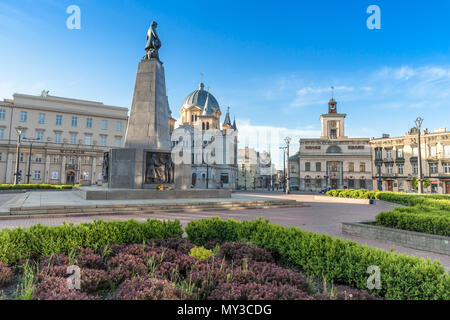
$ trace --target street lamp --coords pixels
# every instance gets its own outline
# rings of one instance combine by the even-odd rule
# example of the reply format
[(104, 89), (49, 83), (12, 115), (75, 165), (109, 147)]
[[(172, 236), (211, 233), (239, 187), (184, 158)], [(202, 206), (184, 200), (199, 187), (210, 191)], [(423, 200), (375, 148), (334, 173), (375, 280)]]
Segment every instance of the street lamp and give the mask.
[(422, 194), (423, 192), (423, 181), (422, 166), (421, 147), (421, 127), (424, 120), (423, 118), (419, 117), (415, 120), (416, 127), (418, 130), (418, 179), (418, 193)]
[(290, 149), (289, 151), (290, 144), (292, 139), (290, 137), (286, 137), (285, 140), (284, 140), (287, 146), (287, 162), (288, 160), (287, 167), (287, 181), (286, 194), (290, 194), (290, 176), (289, 163)]
[(286, 154), (287, 146), (285, 147), (281, 147), (278, 149), (283, 150), (283, 181), (282, 179), (283, 187), (283, 191), (286, 192)]
[(18, 135), (17, 146), (17, 151), (16, 166), (16, 170), (14, 174), (15, 178), (14, 179), (14, 183), (16, 186), (19, 182), (19, 170), (20, 154), (20, 150), (22, 135), (24, 128), (20, 127), (19, 126), (16, 130)]
[(30, 184), (31, 170), (32, 151), (33, 142), (38, 141), (40, 141), (40, 139), (26, 138), (24, 138), (22, 139), (30, 142), (29, 155), (28, 166), (27, 183), (28, 184)]

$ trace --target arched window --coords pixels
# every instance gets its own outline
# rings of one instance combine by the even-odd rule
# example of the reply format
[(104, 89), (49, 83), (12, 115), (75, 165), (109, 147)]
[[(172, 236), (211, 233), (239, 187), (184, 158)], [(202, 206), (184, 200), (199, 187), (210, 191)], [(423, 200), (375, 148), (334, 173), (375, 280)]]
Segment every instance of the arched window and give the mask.
[(207, 126), (207, 130), (209, 130), (210, 129), (210, 125), (208, 121)]
[(331, 146), (327, 149), (326, 153), (340, 153), (342, 152), (340, 147), (338, 146)]
[(202, 130), (205, 130), (205, 124), (206, 123), (202, 122)]

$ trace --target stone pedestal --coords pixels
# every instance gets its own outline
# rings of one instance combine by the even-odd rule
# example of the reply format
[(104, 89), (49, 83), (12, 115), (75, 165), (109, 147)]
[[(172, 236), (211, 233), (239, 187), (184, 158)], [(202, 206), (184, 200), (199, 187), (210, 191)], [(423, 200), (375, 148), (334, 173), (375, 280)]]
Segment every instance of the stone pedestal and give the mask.
[(132, 105), (125, 140), (125, 148), (151, 149), (155, 150), (168, 151), (171, 149), (170, 142), (169, 125), (168, 121), (169, 117), (169, 110), (168, 99), (166, 93), (165, 76), (164, 69), (160, 62), (155, 59), (150, 60), (142, 60), (139, 64), (136, 80)]
[(187, 190), (185, 189), (190, 189), (192, 184), (192, 174), (191, 165), (189, 164), (181, 164), (179, 165), (175, 165), (175, 183), (176, 189)]

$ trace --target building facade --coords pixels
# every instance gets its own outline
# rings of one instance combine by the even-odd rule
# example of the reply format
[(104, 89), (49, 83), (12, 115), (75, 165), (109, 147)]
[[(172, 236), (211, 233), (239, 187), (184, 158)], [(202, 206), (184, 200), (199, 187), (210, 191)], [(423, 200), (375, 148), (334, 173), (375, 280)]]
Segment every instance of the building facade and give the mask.
[(316, 192), (326, 188), (342, 189), (346, 188), (353, 189), (372, 189), (371, 148), (368, 138), (350, 138), (345, 135), (345, 122), (346, 114), (341, 114), (337, 112), (337, 102), (331, 98), (328, 108), (328, 113), (321, 115), (320, 119), (321, 123), (321, 137), (314, 139), (300, 139), (300, 151), (289, 159), (290, 179), (290, 185), (292, 190), (310, 191)]
[(259, 152), (252, 148), (246, 147), (238, 150), (238, 189), (244, 190), (255, 189), (264, 189), (275, 188), (279, 185), (277, 171), (275, 166), (272, 162), (270, 153), (266, 151)]
[[(374, 189), (386, 191), (405, 192), (417, 189), (413, 184), (414, 178), (418, 179), (419, 167), (418, 133), (416, 129), (412, 129), (403, 136), (391, 138), (387, 136), (379, 139), (372, 139), (370, 142), (372, 149), (372, 157), (374, 172), (373, 183)], [(429, 180), (430, 184), (428, 188), (423, 188), (425, 192), (450, 194), (450, 132), (443, 129), (438, 129), (433, 133), (429, 133), (427, 129), (421, 136), (421, 148), (422, 168), (423, 178)]]
[[(190, 134), (192, 153), (191, 169), (192, 171), (192, 186), (196, 188), (205, 189), (236, 189), (238, 181), (237, 156), (238, 132), (235, 118), (232, 124), (228, 107), (224, 121), (221, 126), (221, 119), (222, 113), (219, 104), (214, 96), (210, 92), (205, 90), (204, 84), (200, 83), (199, 88), (188, 95), (184, 101), (180, 111), (182, 125), (176, 129), (183, 129)], [(205, 150), (213, 145), (219, 150), (215, 150), (215, 160), (212, 164), (205, 160)]]
[(103, 103), (50, 96), (44, 91), (40, 96), (14, 94), (12, 99), (6, 99), (0, 103), (0, 183), (6, 184), (14, 183), (16, 168), (18, 137), (20, 131), (22, 136), (19, 157), (19, 183), (41, 184), (45, 183), (56, 184), (81, 184), (86, 185), (102, 183), (102, 164), (104, 152), (112, 148), (122, 146), (127, 126), (128, 116), (128, 109), (104, 105)]

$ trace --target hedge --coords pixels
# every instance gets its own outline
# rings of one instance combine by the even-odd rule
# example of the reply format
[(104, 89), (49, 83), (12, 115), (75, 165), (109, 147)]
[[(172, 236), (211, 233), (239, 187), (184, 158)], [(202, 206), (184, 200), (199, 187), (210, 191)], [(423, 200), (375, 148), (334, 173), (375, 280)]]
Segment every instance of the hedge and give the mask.
[(29, 228), (25, 228), (5, 229), (0, 232), (0, 262), (10, 264), (20, 260), (33, 257), (46, 256), (56, 253), (64, 253), (68, 254), (75, 249), (83, 247), (93, 248), (97, 248), (104, 245), (115, 244), (125, 244), (142, 243), (152, 239), (180, 238), (183, 234), (183, 230), (178, 220), (165, 222), (157, 220), (149, 219), (146, 223), (141, 223), (134, 220), (124, 221), (96, 221), (93, 223), (83, 223), (78, 225), (68, 224), (64, 224), (60, 226), (52, 226), (36, 225)]
[(355, 242), (312, 233), (293, 227), (284, 227), (270, 224), (266, 221), (261, 220), (240, 222), (233, 220), (225, 221), (217, 218), (189, 222), (186, 230), (189, 240), (197, 245), (205, 245), (207, 241), (217, 239), (222, 242), (231, 241), (237, 241), (250, 242), (259, 247), (272, 250), (280, 255), (281, 260), (300, 268), (308, 274), (325, 279), (331, 282), (349, 285), (363, 290), (367, 289), (367, 282), (369, 275), (366, 270), (370, 266), (379, 266), (381, 273), (381, 290), (368, 290), (373, 294), (383, 296), (389, 299), (450, 299), (450, 274), (445, 272), (444, 268), (439, 262), (391, 252), (358, 244)]
[(23, 190), (48, 189), (53, 189), (66, 190), (71, 189), (75, 186), (82, 186), (80, 185), (61, 185), (41, 184), (16, 184), (18, 185), (10, 184), (1, 184), (0, 186), (0, 190)]
[(360, 190), (332, 190), (326, 194), (330, 196), (354, 198), (363, 198), (383, 200), (407, 206), (396, 208), (390, 211), (380, 213), (376, 218), (376, 225), (406, 230), (445, 236), (450, 236), (450, 195), (445, 195), (413, 194)]

